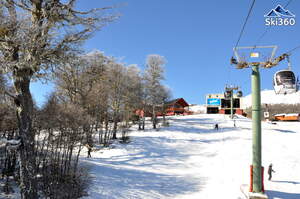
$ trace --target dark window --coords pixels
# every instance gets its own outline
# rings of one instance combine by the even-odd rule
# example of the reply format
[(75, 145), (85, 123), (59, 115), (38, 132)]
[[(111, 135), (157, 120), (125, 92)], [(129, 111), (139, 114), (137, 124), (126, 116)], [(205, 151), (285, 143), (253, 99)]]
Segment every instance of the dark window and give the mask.
[(174, 104), (174, 108), (182, 108), (182, 106), (178, 104)]
[(240, 108), (240, 99), (234, 99), (233, 103), (233, 107), (236, 108)]
[(215, 114), (219, 113), (219, 111), (218, 107), (208, 107), (207, 110), (207, 114)]
[(230, 108), (230, 100), (224, 99), (222, 99), (221, 102), (221, 108)]
[[(225, 112), (225, 114), (231, 114), (231, 110), (230, 109), (226, 109)], [(233, 113), (234, 115), (236, 111), (234, 110), (236, 109), (233, 109)]]
[(295, 76), (293, 72), (291, 71), (283, 71), (276, 74), (276, 81), (277, 85), (290, 84), (295, 84)]
[[(224, 99), (222, 99), (221, 102), (221, 108), (231, 108), (231, 100), (229, 99), (230, 100)], [(240, 108), (240, 99), (238, 98), (234, 99), (233, 100), (233, 108)]]

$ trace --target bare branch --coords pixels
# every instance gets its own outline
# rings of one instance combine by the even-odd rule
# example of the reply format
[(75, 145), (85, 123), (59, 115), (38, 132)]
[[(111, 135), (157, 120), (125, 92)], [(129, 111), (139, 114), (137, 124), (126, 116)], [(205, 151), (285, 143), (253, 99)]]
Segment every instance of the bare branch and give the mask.
[(16, 5), (16, 6), (21, 8), (29, 12), (32, 12), (32, 10), (27, 4), (23, 3), (19, 3), (15, 1), (13, 1), (14, 5)]
[(5, 90), (4, 93), (10, 97), (14, 99), (16, 99), (16, 96)]

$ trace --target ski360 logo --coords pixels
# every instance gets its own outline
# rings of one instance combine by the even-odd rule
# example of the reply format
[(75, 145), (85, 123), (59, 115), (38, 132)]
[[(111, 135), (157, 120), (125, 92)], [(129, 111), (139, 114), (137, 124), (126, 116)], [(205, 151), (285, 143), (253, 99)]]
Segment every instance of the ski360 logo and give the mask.
[(268, 14), (264, 15), (265, 19), (265, 25), (268, 26), (292, 26), (296, 24), (296, 20), (295, 18), (296, 16), (291, 12), (280, 5), (276, 5), (278, 6), (276, 8), (271, 10)]

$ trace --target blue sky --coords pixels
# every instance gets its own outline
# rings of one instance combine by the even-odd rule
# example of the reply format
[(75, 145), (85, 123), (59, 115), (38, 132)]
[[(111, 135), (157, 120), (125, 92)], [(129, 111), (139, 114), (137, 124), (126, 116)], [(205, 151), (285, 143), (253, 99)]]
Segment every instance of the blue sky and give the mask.
[[(239, 1), (233, 0), (222, 1), (218, 0), (203, 1), (195, 0), (106, 0), (99, 1), (95, 0), (84, 1), (80, 0), (77, 6), (81, 9), (101, 7), (108, 5), (120, 5), (113, 12), (122, 14), (119, 19), (105, 27), (84, 45), (85, 51), (98, 50), (103, 51), (106, 55), (118, 57), (128, 64), (138, 64), (141, 68), (145, 68), (145, 59), (148, 54), (159, 54), (165, 57), (167, 61), (165, 68), (165, 84), (171, 88), (174, 97), (184, 97), (188, 103), (205, 104), (205, 95), (209, 93), (219, 93), (223, 92), (225, 84), (239, 85), (245, 94), (251, 93), (250, 81), (251, 69), (238, 70), (229, 64), (229, 60), (233, 53), (232, 49), (236, 42), (252, 0)], [(300, 1), (293, 0), (287, 8), (296, 16), (296, 25), (285, 27), (272, 27), (261, 41), (260, 45), (278, 45), (277, 55), (300, 45)], [(286, 5), (288, 0), (275, 1), (271, 0), (257, 1), (252, 12), (239, 46), (253, 46), (259, 37), (267, 28), (264, 24), (264, 15), (279, 4)], [(278, 70), (286, 68), (287, 63), (283, 61), (280, 65), (271, 69), (261, 69), (262, 82), (261, 89), (272, 89), (272, 76)], [(40, 106), (44, 102), (44, 98), (51, 90), (52, 86), (34, 83), (31, 88), (34, 97)], [(292, 68), (296, 75), (300, 74), (300, 49), (291, 56)]]

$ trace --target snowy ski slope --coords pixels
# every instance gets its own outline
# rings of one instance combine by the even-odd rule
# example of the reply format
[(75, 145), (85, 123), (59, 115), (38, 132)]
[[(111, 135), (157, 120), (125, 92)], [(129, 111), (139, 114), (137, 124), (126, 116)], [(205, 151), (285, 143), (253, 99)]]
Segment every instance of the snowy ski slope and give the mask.
[[(236, 129), (229, 117), (222, 115), (203, 115), (180, 116), (172, 117), (170, 127), (162, 128), (158, 131), (148, 130), (131, 132), (132, 142), (126, 145), (114, 144), (112, 149), (107, 149), (92, 153), (93, 158), (89, 159), (82, 157), (82, 161), (91, 168), (92, 182), (88, 192), (89, 196), (84, 199), (195, 199), (203, 198), (210, 199), (224, 198), (231, 199), (244, 198), (240, 191), (240, 185), (249, 183), (249, 173), (251, 161), (251, 120), (244, 118), (236, 119)], [(275, 124), (263, 123), (262, 128), (262, 138), (263, 142), (262, 153), (263, 165), (266, 169), (272, 161), (275, 172), (272, 181), (265, 181), (266, 194), (272, 199), (300, 199), (300, 143), (299, 122), (279, 123)], [(215, 123), (219, 124), (219, 131), (213, 129)], [(266, 172), (264, 177), (268, 178)]]

